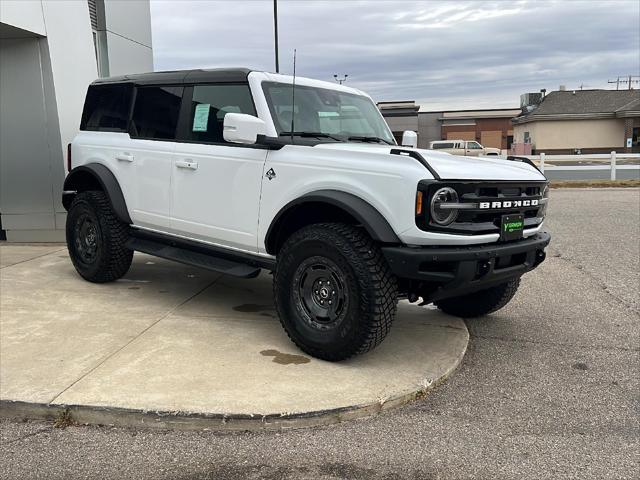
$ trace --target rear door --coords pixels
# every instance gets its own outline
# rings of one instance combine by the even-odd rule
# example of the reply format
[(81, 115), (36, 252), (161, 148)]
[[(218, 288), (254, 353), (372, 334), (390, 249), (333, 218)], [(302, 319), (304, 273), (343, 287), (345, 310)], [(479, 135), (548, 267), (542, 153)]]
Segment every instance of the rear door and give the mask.
[(223, 120), (226, 113), (243, 113), (257, 115), (248, 84), (223, 83), (218, 84), (195, 85), (185, 89), (185, 102), (182, 112), (179, 140), (173, 158), (172, 176), (171, 229), (176, 234), (225, 246), (252, 252), (257, 252), (257, 226), (263, 170), (268, 150), (259, 146), (227, 143), (223, 138)]
[(140, 86), (136, 88), (134, 103), (129, 129), (129, 139), (116, 154), (115, 158), (125, 179), (128, 191), (126, 198), (130, 214), (135, 225), (161, 231), (167, 231), (170, 227), (171, 178), (173, 153), (175, 149), (175, 140), (178, 120), (184, 87), (180, 86)]

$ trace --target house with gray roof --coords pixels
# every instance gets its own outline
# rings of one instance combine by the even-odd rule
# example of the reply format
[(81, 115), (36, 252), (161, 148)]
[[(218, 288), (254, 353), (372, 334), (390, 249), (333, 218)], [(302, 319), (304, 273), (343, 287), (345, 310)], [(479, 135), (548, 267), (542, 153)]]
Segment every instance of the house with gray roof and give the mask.
[(620, 152), (640, 152), (640, 90), (562, 90), (549, 93), (538, 104), (524, 105), (521, 114), (512, 119), (514, 127), (514, 144), (530, 143), (533, 153), (565, 154), (582, 153), (607, 153), (613, 150)]

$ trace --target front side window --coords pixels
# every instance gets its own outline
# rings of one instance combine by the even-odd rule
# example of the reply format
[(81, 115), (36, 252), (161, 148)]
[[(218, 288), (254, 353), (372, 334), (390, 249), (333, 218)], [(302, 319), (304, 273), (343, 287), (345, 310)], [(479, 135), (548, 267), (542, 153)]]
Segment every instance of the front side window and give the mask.
[(88, 90), (83, 111), (80, 128), (82, 130), (99, 131), (126, 132), (133, 90), (132, 84), (114, 84), (112, 85), (91, 85)]
[(292, 133), (304, 136), (312, 136), (317, 133), (319, 138), (325, 138), (335, 141), (368, 141), (395, 144), (395, 140), (386, 123), (374, 103), (367, 97), (330, 89), (296, 85), (294, 98), (293, 85), (273, 82), (263, 82), (263, 88), (276, 129), (281, 137)]
[(256, 112), (248, 85), (244, 84), (222, 84), (218, 85), (194, 85), (191, 103), (189, 130), (190, 139), (196, 141), (203, 142), (220, 143), (224, 142), (223, 133), (223, 126), (224, 116), (228, 113), (242, 113), (255, 116)]
[(130, 126), (130, 135), (135, 138), (166, 140), (174, 140), (180, 110), (183, 87), (169, 87), (152, 86), (148, 87), (139, 87), (137, 90), (134, 108)]
[(482, 146), (476, 142), (475, 141), (471, 141), (467, 143), (467, 148), (470, 149), (482, 149)]

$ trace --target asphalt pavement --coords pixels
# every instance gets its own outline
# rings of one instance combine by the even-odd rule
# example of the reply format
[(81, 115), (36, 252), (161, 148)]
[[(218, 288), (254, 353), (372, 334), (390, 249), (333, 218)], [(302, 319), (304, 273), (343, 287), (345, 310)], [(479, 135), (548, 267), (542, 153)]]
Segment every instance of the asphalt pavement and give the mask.
[(554, 237), (545, 264), (524, 278), (519, 293), (507, 307), (489, 317), (466, 321), (471, 335), (470, 347), (458, 371), (434, 392), (412, 404), (371, 418), (326, 427), (278, 432), (249, 433), (165, 432), (87, 426), (54, 427), (50, 422), (1, 422), (0, 478), (99, 479), (350, 479), (583, 478), (612, 479), (638, 478), (640, 474), (640, 310), (639, 287), (640, 189), (634, 189), (552, 190), (548, 227)]

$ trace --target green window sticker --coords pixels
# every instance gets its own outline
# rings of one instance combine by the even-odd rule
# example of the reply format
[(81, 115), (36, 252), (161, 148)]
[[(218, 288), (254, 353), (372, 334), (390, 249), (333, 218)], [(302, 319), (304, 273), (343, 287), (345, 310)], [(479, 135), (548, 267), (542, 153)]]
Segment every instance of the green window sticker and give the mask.
[(193, 123), (192, 132), (206, 132), (207, 130), (210, 108), (210, 104), (198, 104), (195, 108)]

